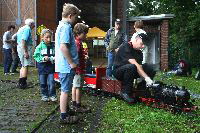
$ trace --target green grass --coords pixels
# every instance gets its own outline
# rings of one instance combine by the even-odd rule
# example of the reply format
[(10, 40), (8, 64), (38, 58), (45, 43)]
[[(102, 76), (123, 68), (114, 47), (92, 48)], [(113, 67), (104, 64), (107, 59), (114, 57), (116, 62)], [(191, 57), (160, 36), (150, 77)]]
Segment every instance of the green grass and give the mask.
[(159, 81), (161, 81), (167, 84), (170, 84), (180, 86), (184, 86), (189, 90), (195, 93), (196, 93), (200, 94), (200, 80), (197, 80), (194, 78), (197, 71), (198, 70), (193, 70), (193, 71), (192, 75), (188, 77), (184, 77), (172, 75), (167, 76), (166, 73), (160, 72), (158, 73), (154, 79), (154, 80)]
[[(120, 100), (114, 98), (108, 102), (104, 108), (103, 112), (103, 116), (101, 126), (99, 132), (110, 133), (122, 133), (120, 132), (127, 133), (192, 133), (199, 132), (200, 130), (200, 112), (198, 109), (195, 113), (195, 115), (187, 114), (183, 113), (179, 114), (173, 114), (169, 112), (162, 109), (157, 109), (146, 106), (140, 103), (132, 105), (128, 105), (128, 104)], [(156, 77), (155, 79), (158, 80), (162, 81), (167, 84), (171, 84), (179, 86), (184, 86), (190, 90), (192, 92), (200, 94), (200, 81), (194, 79), (194, 74), (190, 77), (180, 77), (172, 75), (167, 77), (164, 73), (160, 72), (159, 72)], [(195, 103), (194, 104), (199, 106), (200, 104), (200, 99), (196, 99)]]

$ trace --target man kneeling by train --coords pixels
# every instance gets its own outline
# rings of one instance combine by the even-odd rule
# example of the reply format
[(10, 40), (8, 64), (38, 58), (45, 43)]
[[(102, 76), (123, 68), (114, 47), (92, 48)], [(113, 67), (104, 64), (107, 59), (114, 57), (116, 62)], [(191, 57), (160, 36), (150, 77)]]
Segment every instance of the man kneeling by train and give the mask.
[[(145, 64), (141, 65), (142, 63), (143, 55), (141, 49), (143, 49), (147, 43), (146, 43), (148, 39), (147, 34), (141, 33), (132, 38), (130, 42), (122, 44), (119, 48), (118, 52), (116, 53), (116, 57), (115, 57), (113, 74), (117, 79), (121, 81), (122, 89), (121, 87), (121, 92), (120, 94), (125, 101), (129, 103), (137, 102), (136, 101), (136, 99), (132, 97), (133, 81), (141, 76), (142, 77), (143, 77), (145, 81), (141, 82), (145, 84), (144, 86), (153, 84), (152, 78), (155, 76), (155, 72), (150, 66), (150, 65)], [(146, 85), (145, 83), (146, 80)]]

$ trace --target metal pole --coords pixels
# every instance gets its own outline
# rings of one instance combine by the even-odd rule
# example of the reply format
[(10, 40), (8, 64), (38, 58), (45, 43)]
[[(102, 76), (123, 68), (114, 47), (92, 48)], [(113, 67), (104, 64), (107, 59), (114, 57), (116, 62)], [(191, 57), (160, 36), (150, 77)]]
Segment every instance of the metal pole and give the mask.
[(128, 0), (124, 0), (123, 7), (123, 30), (126, 34), (126, 28), (127, 24), (126, 26), (127, 16), (128, 2)]
[(18, 4), (17, 2), (18, 6), (18, 8), (16, 21), (16, 25), (20, 26), (22, 22), (20, 21), (22, 21), (21, 18), (21, 0), (18, 0)]
[(110, 9), (110, 28), (112, 28), (112, 20), (113, 16), (112, 12), (113, 8), (112, 10), (113, 4), (113, 0), (111, 0)]
[(22, 18), (21, 17), (21, 10), (20, 12), (21, 6), (21, 0), (18, 0), (18, 19)]
[(35, 2), (35, 47), (37, 44), (37, 33), (36, 35), (37, 31), (37, 0), (35, 0), (34, 4)]

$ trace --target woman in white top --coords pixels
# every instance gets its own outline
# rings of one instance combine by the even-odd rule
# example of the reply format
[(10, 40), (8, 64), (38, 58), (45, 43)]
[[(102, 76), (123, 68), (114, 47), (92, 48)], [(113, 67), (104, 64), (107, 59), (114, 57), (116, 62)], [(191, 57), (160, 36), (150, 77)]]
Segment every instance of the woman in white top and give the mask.
[[(147, 34), (143, 29), (143, 25), (144, 27), (143, 22), (142, 20), (137, 20), (139, 21), (135, 21), (134, 26), (136, 32), (132, 35), (131, 40), (133, 40), (137, 35), (142, 33)], [(148, 51), (148, 48), (146, 47), (142, 50), (143, 52), (143, 59), (142, 64), (147, 63), (146, 60), (147, 55)]]

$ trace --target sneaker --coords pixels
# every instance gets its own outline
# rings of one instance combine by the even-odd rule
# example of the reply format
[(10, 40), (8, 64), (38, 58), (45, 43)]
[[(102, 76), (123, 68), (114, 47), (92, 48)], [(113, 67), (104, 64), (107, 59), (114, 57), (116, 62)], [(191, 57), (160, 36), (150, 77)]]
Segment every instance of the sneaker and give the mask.
[(63, 124), (73, 124), (78, 122), (79, 118), (78, 116), (68, 116), (64, 119), (60, 118), (60, 123)]
[(9, 75), (9, 73), (4, 73), (4, 75)]
[(49, 99), (53, 102), (57, 101), (57, 98), (54, 96), (50, 97)]
[(14, 73), (9, 73), (9, 75), (14, 75)]
[(81, 105), (83, 106), (78, 107), (74, 106), (73, 105), (72, 110), (74, 110), (74, 112), (79, 113), (90, 113), (91, 111), (92, 110), (88, 107)]
[(45, 102), (49, 101), (49, 98), (46, 96), (42, 96), (41, 100)]

